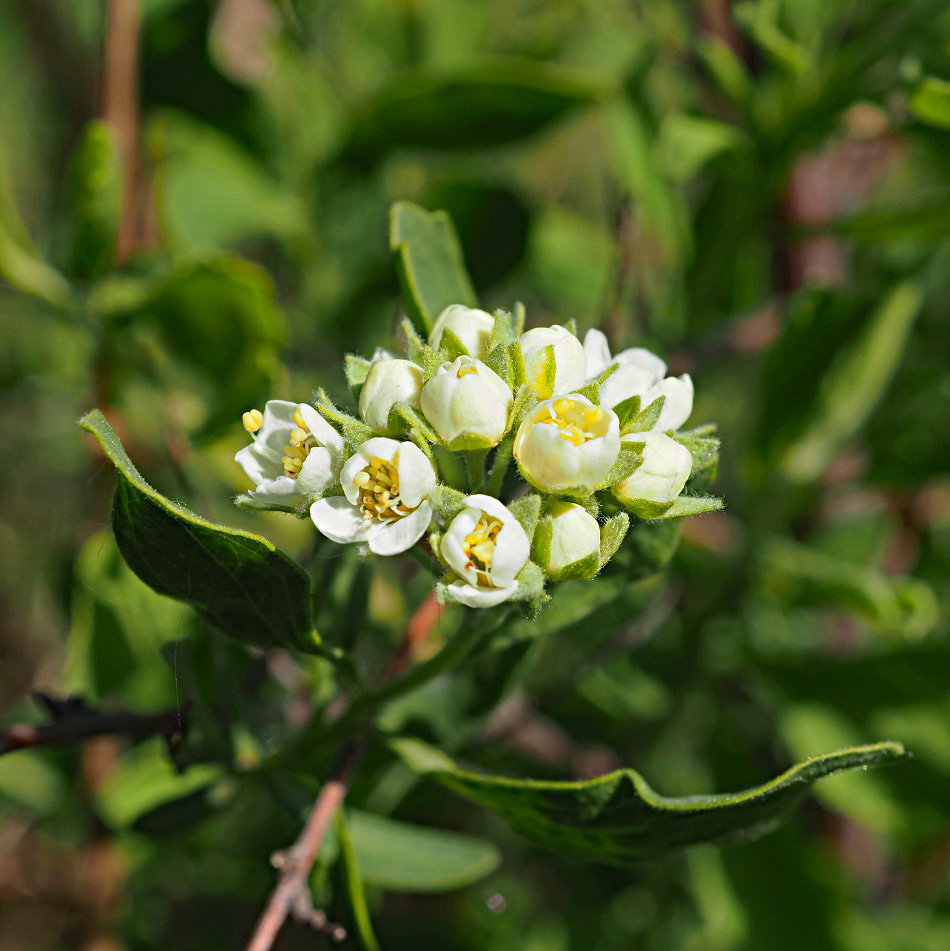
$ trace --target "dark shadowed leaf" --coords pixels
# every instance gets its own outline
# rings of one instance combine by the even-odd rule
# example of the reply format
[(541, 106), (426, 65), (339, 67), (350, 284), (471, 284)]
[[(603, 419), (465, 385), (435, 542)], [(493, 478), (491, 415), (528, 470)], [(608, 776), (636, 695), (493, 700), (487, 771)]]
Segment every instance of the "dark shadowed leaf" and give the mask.
[(147, 483), (130, 460), (111, 426), (101, 412), (95, 409), (80, 420), (80, 425), (95, 436), (119, 474), (113, 508), (113, 529), (118, 547), (129, 566), (145, 583), (160, 593), (189, 603), (204, 617), (227, 635), (247, 644), (265, 647), (283, 647), (314, 652), (319, 641), (311, 618), (310, 581), (303, 569), (263, 537), (213, 524), (160, 494)]

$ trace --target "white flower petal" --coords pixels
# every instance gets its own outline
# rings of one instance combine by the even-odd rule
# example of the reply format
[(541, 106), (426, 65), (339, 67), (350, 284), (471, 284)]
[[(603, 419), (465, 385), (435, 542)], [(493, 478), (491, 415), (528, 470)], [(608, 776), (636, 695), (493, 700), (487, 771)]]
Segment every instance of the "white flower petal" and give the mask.
[(255, 489), (250, 493), (257, 498), (283, 503), (292, 502), (302, 498), (297, 482), (292, 478), (285, 475), (262, 483)]
[(256, 443), (252, 443), (237, 452), (234, 458), (248, 477), (252, 481), (258, 486), (280, 477), (283, 473), (283, 466), (280, 459), (262, 447), (258, 447)]
[(396, 555), (409, 549), (424, 535), (432, 519), (433, 510), (429, 501), (424, 501), (409, 516), (384, 524), (377, 524), (372, 527), (368, 535), (369, 548), (375, 555), (386, 556)]
[(668, 377), (659, 382), (651, 391), (650, 398), (655, 399), (662, 395), (666, 398), (655, 428), (659, 432), (675, 431), (683, 425), (692, 413), (694, 392), (692, 380), (688, 373), (677, 378)]
[(442, 538), (440, 546), (441, 555), (453, 570), (461, 576), (471, 578), (474, 584), (476, 580), (474, 569), (470, 566), (468, 559), (463, 550), (463, 546), (466, 538), (474, 529), (480, 517), (481, 511), (475, 508), (467, 507), (457, 514), (448, 527)]
[(284, 453), (284, 447), (289, 440), (289, 435), (297, 426), (293, 418), (299, 404), (290, 401), (280, 400), (270, 400), (265, 405), (262, 424), (254, 438), (254, 446), (260, 450), (265, 450), (279, 459)]
[(649, 369), (636, 365), (620, 366), (600, 387), (600, 393), (601, 405), (610, 408), (634, 395), (641, 396), (641, 408), (645, 408), (647, 404), (645, 397), (660, 378), (656, 377)]
[(298, 491), (303, 494), (322, 492), (329, 485), (335, 481), (337, 471), (336, 456), (329, 450), (318, 446), (311, 449), (303, 463), (301, 470), (296, 481)]
[(316, 409), (308, 404), (300, 403), (297, 408), (308, 429), (320, 444), (335, 454), (342, 455), (344, 446), (342, 437), (319, 413)]
[(358, 448), (358, 454), (366, 459), (364, 467), (372, 457), (376, 457), (385, 462), (393, 462), (402, 444), (398, 440), (386, 437), (374, 437), (361, 444)]
[(314, 502), (310, 509), (310, 515), (318, 531), (334, 542), (345, 544), (365, 540), (367, 532), (370, 526), (359, 509), (350, 503), (343, 497), (336, 496)]
[(355, 476), (369, 465), (369, 459), (362, 451), (358, 450), (343, 465), (340, 475), (340, 481), (346, 499), (353, 505), (358, 505), (361, 496), (361, 492), (354, 482)]
[(666, 376), (667, 364), (658, 356), (645, 348), (635, 347), (620, 352), (612, 359), (621, 367), (635, 367), (648, 373), (656, 381)]
[(593, 379), (600, 375), (612, 362), (608, 341), (606, 335), (598, 329), (592, 328), (585, 334), (583, 345), (586, 359), (588, 379)]
[(524, 566), (530, 556), (530, 544), (522, 525), (514, 518), (509, 515), (497, 537), (494, 551), (490, 576), (493, 585), (503, 589), (513, 583), (517, 574)]
[(417, 506), (436, 489), (436, 476), (432, 464), (422, 451), (413, 442), (402, 442), (395, 460), (399, 481), (399, 495), (405, 505), (412, 508)]
[(485, 588), (475, 587), (463, 581), (456, 581), (446, 587), (446, 592), (451, 599), (471, 608), (484, 608), (497, 605), (509, 599), (518, 591), (518, 581), (504, 588)]

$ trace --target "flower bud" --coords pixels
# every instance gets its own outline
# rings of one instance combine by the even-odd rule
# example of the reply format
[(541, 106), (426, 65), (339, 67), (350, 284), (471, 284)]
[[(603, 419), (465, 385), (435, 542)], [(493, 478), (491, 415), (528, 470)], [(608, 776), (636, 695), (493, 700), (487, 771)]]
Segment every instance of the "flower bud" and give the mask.
[(453, 450), (487, 449), (498, 444), (506, 431), (513, 398), (508, 385), (483, 362), (461, 355), (454, 362), (443, 364), (423, 388), (421, 395), (421, 407), (424, 414), (444, 442)]
[(593, 404), (579, 393), (542, 401), (521, 423), (513, 447), (513, 454), (525, 479), (541, 491), (587, 497), (601, 485), (617, 458), (620, 450), (619, 420), (611, 410)]
[(545, 514), (539, 522), (533, 539), (532, 552), (535, 561), (555, 580), (565, 580), (571, 578), (591, 578), (599, 568), (600, 542), (600, 526), (596, 519), (581, 506), (574, 503), (558, 500), (550, 504)]
[(642, 462), (632, 474), (612, 487), (613, 493), (627, 509), (644, 518), (655, 517), (669, 507), (681, 492), (689, 477), (692, 469), (692, 457), (688, 449), (665, 434), (656, 431), (652, 431), (625, 438), (623, 442), (624, 446), (634, 447), (638, 443), (642, 445)]
[(360, 392), (359, 405), (360, 414), (369, 427), (379, 433), (389, 433), (389, 413), (396, 402), (405, 401), (415, 408), (419, 408), (423, 377), (421, 368), (410, 361), (402, 359), (381, 359), (373, 362)]
[(530, 544), (523, 527), (502, 502), (490, 496), (478, 494), (469, 496), (464, 500), (465, 506), (450, 523), (440, 543), (441, 556), (460, 579), (446, 586), (449, 598), (470, 607), (489, 607), (510, 599), (517, 591), (519, 583), (515, 578), (528, 561)]
[[(569, 392), (583, 386), (587, 375), (584, 348), (574, 335), (559, 324), (550, 327), (534, 328), (521, 335), (519, 342), (525, 364), (526, 380), (537, 393), (552, 395)], [(547, 347), (553, 347), (555, 369), (553, 382), (546, 380), (546, 362), (548, 358)]]
[(494, 327), (494, 317), (485, 311), (458, 304), (454, 304), (445, 308), (436, 320), (429, 334), (429, 343), (435, 350), (439, 348), (444, 330), (451, 330), (468, 352), (469, 356), (481, 360), (487, 355), (490, 336)]

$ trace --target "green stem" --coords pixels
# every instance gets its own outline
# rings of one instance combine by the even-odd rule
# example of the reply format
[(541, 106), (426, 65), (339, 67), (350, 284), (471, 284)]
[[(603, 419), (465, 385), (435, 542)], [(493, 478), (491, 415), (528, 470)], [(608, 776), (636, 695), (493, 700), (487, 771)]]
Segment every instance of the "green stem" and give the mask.
[(478, 449), (466, 451), (463, 454), (465, 461), (469, 487), (470, 492), (478, 492), (481, 487), (485, 477), (484, 467), (487, 451)]
[(514, 436), (509, 436), (501, 442), (497, 448), (493, 461), (491, 473), (486, 484), (486, 493), (496, 498), (500, 497), (502, 485), (505, 475), (512, 461), (512, 452), (514, 440)]

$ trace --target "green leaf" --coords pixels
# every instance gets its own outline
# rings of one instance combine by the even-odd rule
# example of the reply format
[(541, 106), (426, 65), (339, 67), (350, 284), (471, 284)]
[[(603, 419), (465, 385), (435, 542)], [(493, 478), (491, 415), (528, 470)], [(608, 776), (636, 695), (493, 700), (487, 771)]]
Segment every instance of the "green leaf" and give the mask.
[(416, 326), (428, 332), (441, 312), (452, 303), (477, 307), (477, 299), (464, 265), (460, 243), (452, 222), (443, 211), (430, 212), (410, 202), (400, 201), (393, 205), (390, 212), (390, 248), (394, 255), (406, 307)]
[(345, 881), (356, 930), (363, 948), (367, 951), (378, 951), (379, 946), (373, 930), (364, 890), (360, 862), (350, 835), (347, 817), (341, 811), (334, 818), (334, 827), (343, 861)]
[(86, 125), (72, 160), (71, 175), (71, 260), (73, 274), (82, 279), (94, 278), (111, 267), (115, 258), (115, 248), (121, 210), (123, 181), (119, 144), (115, 133), (105, 122), (94, 120)]
[(369, 103), (355, 118), (343, 156), (373, 158), (402, 147), (450, 150), (488, 147), (514, 141), (534, 133), (576, 107), (593, 102), (602, 95), (603, 87), (595, 78), (561, 67), (541, 63), (500, 60), (442, 73), (423, 71), (412, 72), (385, 87), (385, 91)]
[(130, 568), (155, 591), (193, 605), (197, 612), (227, 635), (246, 644), (264, 647), (284, 647), (315, 653), (320, 642), (312, 624), (310, 580), (299, 565), (261, 536), (213, 524), (161, 495), (146, 482), (130, 460), (113, 429), (100, 411), (94, 409), (80, 420), (80, 426), (94, 435), (119, 473), (113, 509), (113, 529), (118, 547)]
[(251, 492), (247, 492), (237, 495), (233, 500), (236, 507), (248, 511), (264, 511), (298, 515), (298, 504), (284, 504), (267, 497), (263, 497)]
[(427, 828), (356, 810), (349, 810), (347, 814), (348, 831), (364, 882), (390, 891), (440, 893), (462, 888), (491, 874), (500, 864), (501, 857), (494, 845), (473, 837), (441, 829)]
[(57, 307), (69, 307), (73, 297), (72, 289), (65, 277), (43, 259), (33, 245), (18, 213), (14, 200), (4, 155), (0, 153), (0, 277), (18, 290)]
[(708, 163), (725, 152), (735, 150), (744, 144), (745, 138), (736, 126), (704, 117), (675, 112), (671, 112), (664, 117), (661, 123), (656, 148), (658, 164), (675, 180), (685, 181), (695, 176)]
[(950, 81), (936, 77), (931, 76), (923, 78), (909, 95), (907, 104), (909, 109), (918, 120), (932, 126), (942, 129), (950, 129)]
[(786, 476), (794, 482), (807, 482), (819, 477), (844, 444), (859, 429), (883, 396), (899, 364), (923, 299), (922, 289), (913, 282), (904, 282), (894, 287), (870, 318), (859, 337), (844, 357), (829, 372), (823, 381), (810, 422), (796, 441), (785, 450), (779, 463)]
[(746, 840), (774, 829), (803, 797), (812, 783), (833, 772), (899, 760), (906, 755), (901, 743), (885, 742), (844, 749), (805, 760), (763, 785), (732, 794), (665, 797), (654, 791), (637, 771), (624, 768), (589, 781), (541, 781), (498, 777), (460, 769), (447, 755), (415, 739), (393, 740), (391, 746), (412, 771), (434, 778), (453, 791), (503, 816), (516, 830), (551, 849), (592, 861), (621, 865), (661, 857), (673, 849), (704, 843)]

